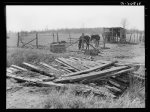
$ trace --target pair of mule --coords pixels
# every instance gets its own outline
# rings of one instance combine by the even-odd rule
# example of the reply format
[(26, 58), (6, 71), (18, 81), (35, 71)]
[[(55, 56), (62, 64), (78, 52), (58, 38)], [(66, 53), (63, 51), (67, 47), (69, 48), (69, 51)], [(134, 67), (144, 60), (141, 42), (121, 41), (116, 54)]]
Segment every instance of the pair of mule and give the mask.
[(80, 36), (78, 46), (79, 50), (82, 49), (84, 49), (84, 43), (86, 46), (85, 48), (88, 49), (89, 49), (90, 42), (94, 41), (95, 45), (95, 47), (98, 47), (99, 46), (100, 36), (97, 34), (93, 35), (90, 35), (92, 36), (86, 35), (84, 35)]

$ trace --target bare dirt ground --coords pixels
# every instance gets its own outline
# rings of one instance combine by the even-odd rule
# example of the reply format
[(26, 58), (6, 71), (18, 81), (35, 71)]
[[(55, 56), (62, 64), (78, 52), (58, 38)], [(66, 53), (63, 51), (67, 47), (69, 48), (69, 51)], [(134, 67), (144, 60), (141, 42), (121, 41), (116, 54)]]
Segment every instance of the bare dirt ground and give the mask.
[[(40, 87), (24, 87), (20, 84), (16, 83), (15, 80), (13, 80), (7, 79), (6, 102), (6, 107), (7, 109), (12, 108), (43, 108), (43, 103), (46, 97), (46, 94), (42, 92), (39, 92)], [(100, 59), (105, 60), (116, 60), (124, 62), (134, 62), (138, 63), (145, 64), (145, 46), (141, 44), (137, 45), (132, 45), (118, 44), (106, 44), (106, 47), (109, 47), (109, 49), (103, 49), (103, 51), (100, 56), (95, 56), (94, 59), (96, 60)], [(70, 56), (68, 55), (79, 57), (90, 57), (83, 54), (84, 53), (70, 52), (65, 52), (67, 53), (59, 54), (55, 54), (53, 55)], [(14, 48), (8, 48), (11, 49), (16, 49)], [(47, 52), (49, 52), (48, 50)]]

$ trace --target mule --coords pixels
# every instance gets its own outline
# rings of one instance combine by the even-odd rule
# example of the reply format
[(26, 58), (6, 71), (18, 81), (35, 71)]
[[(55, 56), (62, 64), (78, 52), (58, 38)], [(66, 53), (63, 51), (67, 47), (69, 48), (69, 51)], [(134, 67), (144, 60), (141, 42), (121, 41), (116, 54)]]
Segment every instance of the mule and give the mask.
[(82, 34), (82, 37), (81, 35), (79, 39), (79, 43), (78, 46), (80, 51), (81, 48), (84, 49), (84, 44), (86, 44), (86, 49), (89, 49), (90, 37), (90, 36)]
[(95, 47), (99, 47), (100, 36), (97, 34), (93, 35), (91, 35), (91, 37), (90, 41), (94, 41), (95, 45)]

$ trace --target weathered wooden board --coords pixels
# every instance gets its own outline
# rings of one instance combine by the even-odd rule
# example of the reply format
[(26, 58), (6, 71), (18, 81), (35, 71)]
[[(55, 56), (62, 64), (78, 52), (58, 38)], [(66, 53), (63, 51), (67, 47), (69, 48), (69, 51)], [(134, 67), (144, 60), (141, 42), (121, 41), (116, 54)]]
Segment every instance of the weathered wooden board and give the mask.
[(39, 63), (41, 67), (47, 69), (49, 73), (50, 72), (52, 74), (54, 74), (56, 76), (61, 76), (63, 74), (71, 73), (67, 71), (63, 69), (63, 70), (59, 68), (55, 67), (52, 66), (42, 62), (41, 62)]
[(58, 58), (58, 60), (67, 65), (67, 66), (72, 68), (78, 71), (80, 71), (80, 69), (76, 68), (78, 67), (73, 66), (69, 63), (63, 58)]
[(86, 59), (82, 59), (74, 57), (70, 57), (71, 59), (78, 60), (79, 63), (80, 61), (80, 63), (88, 68), (89, 68), (96, 66), (101, 65), (103, 63), (98, 63), (95, 61), (91, 61)]
[(114, 80), (109, 80), (109, 84), (110, 83), (117, 88), (121, 90), (122, 90), (126, 89), (127, 85), (125, 86), (124, 84), (124, 86), (120, 84), (117, 83), (119, 82), (114, 82)]
[(55, 76), (52, 74), (48, 73), (44, 71), (40, 68), (34, 65), (28, 64), (30, 63), (23, 62), (23, 65), (27, 66), (31, 71), (37, 72), (41, 74), (42, 75), (51, 76)]
[(114, 90), (113, 91), (115, 90), (115, 92), (119, 91), (119, 92), (123, 91), (113, 86), (106, 85), (104, 86), (110, 90)]
[(111, 77), (109, 79), (119, 84), (124, 86), (128, 86), (128, 84), (129, 80), (128, 80), (125, 82), (124, 82), (121, 80)]
[(60, 71), (58, 69), (54, 68), (54, 67), (47, 64), (43, 62), (38, 63), (46, 67), (55, 71)]
[(11, 65), (11, 67), (16, 68), (23, 71), (29, 71), (27, 69), (20, 67), (16, 65)]
[(20, 71), (21, 70), (11, 67), (8, 68), (14, 72)]
[(60, 86), (61, 87), (65, 85), (63, 84), (57, 84), (51, 81), (47, 82), (43, 82), (43, 80), (41, 79), (34, 78), (30, 78), (18, 76), (8, 73), (7, 72), (7, 77), (9, 77), (13, 78), (17, 80), (27, 81), (28, 82), (32, 82), (46, 86)]
[(64, 66), (68, 67), (69, 68), (74, 70), (75, 71), (81, 71), (77, 69), (61, 61), (57, 59), (54, 60), (56, 61)]
[(80, 62), (79, 61), (68, 58), (68, 59), (65, 60), (70, 61), (70, 64), (72, 64), (72, 66), (76, 66), (78, 69), (83, 70), (90, 68), (86, 66), (85, 66)]
[(77, 72), (64, 75), (64, 77), (70, 76), (69, 77), (71, 76), (83, 74), (94, 71), (98, 69), (99, 69), (99, 70), (109, 66), (112, 65), (118, 61), (115, 61), (108, 64), (105, 64), (94, 67), (91, 68), (86, 70), (80, 71)]
[(108, 70), (105, 70), (97, 72), (93, 72), (86, 74), (79, 75), (67, 77), (62, 78), (54, 80), (54, 82), (59, 82), (57, 83), (62, 82), (62, 83), (65, 82), (72, 82), (84, 80), (86, 79), (89, 80), (102, 77), (103, 76), (107, 74), (111, 74), (110, 73), (125, 69), (129, 68), (127, 66), (123, 66), (121, 67), (115, 67)]
[(94, 62), (101, 64), (106, 64), (112, 62), (112, 61), (100, 60), (98, 60)]
[(6, 71), (9, 73), (14, 73), (14, 71), (8, 68), (7, 69)]
[[(128, 69), (118, 71), (113, 73), (110, 73), (100, 77), (100, 79), (109, 78), (109, 77), (116, 76), (126, 73), (130, 72), (134, 70), (134, 68), (126, 68)], [(90, 81), (99, 80), (99, 78), (94, 78), (96, 79), (93, 79)]]

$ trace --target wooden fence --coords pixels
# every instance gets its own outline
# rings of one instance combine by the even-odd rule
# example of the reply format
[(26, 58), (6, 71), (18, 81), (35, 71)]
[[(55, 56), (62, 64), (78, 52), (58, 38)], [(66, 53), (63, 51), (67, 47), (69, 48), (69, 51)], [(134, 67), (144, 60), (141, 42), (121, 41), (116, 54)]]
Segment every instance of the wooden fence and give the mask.
[[(18, 33), (17, 36), (18, 37), (17, 42), (17, 47), (29, 47), (29, 44), (32, 44), (32, 46), (36, 46), (36, 48), (39, 48), (39, 46), (50, 46), (51, 43), (65, 41), (68, 43), (71, 43), (77, 40), (79, 38), (70, 38), (72, 37), (70, 33), (68, 34), (63, 34), (56, 32), (58, 33), (46, 33), (48, 34), (44, 33), (46, 34), (42, 33), (36, 33), (24, 34)], [(69, 37), (69, 42), (68, 40)]]

